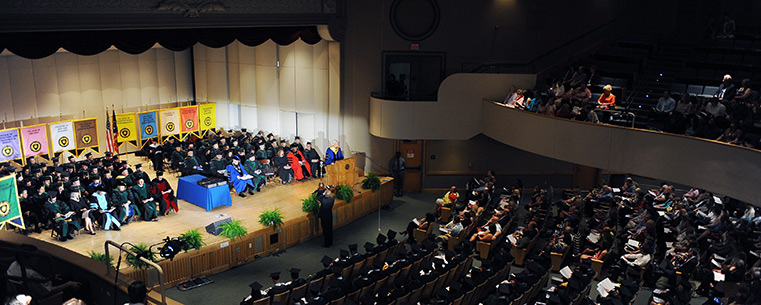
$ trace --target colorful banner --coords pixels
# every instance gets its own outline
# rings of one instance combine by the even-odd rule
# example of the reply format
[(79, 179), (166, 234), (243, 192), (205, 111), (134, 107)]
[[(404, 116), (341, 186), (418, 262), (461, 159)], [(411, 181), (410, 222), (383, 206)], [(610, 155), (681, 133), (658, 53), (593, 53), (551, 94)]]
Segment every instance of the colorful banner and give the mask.
[(9, 128), (11, 129), (0, 130), (0, 162), (10, 161), (19, 159), (23, 159), (19, 134), (18, 128)]
[(200, 130), (204, 131), (216, 128), (216, 103), (209, 103), (203, 104), (198, 106)]
[[(158, 136), (158, 126), (157, 113), (154, 111), (150, 111), (146, 112), (142, 112), (138, 114), (140, 125), (141, 142), (142, 141), (153, 138)], [(141, 143), (140, 147), (142, 147), (142, 142)]]
[(2, 230), (6, 223), (20, 228), (25, 229), (23, 221), (21, 208), (19, 202), (15, 175), (8, 175), (0, 179), (0, 230)]
[(127, 142), (137, 146), (138, 135), (136, 119), (135, 113), (126, 113), (122, 114), (116, 114), (116, 121), (118, 133), (118, 143), (122, 143)]
[(179, 109), (175, 108), (171, 108), (173, 109), (160, 110), (159, 114), (161, 126), (161, 136), (166, 136), (175, 135), (180, 133), (179, 118)]
[(182, 124), (182, 129), (181, 129), (183, 133), (190, 132), (196, 132), (199, 130), (198, 121), (198, 106), (190, 106), (186, 107), (180, 107), (180, 116)]
[(53, 152), (55, 153), (63, 151), (73, 150), (75, 149), (74, 132), (73, 121), (64, 121), (62, 122), (53, 123), (49, 124), (50, 138), (52, 142)]
[(88, 118), (90, 119), (76, 120), (73, 122), (76, 141), (76, 149), (81, 150), (88, 148), (93, 148), (97, 151), (98, 144), (97, 118)]
[(41, 155), (44, 156), (50, 153), (49, 152), (47, 126), (46, 124), (40, 124), (21, 128), (21, 135), (23, 147), (23, 153), (25, 157), (29, 157)]

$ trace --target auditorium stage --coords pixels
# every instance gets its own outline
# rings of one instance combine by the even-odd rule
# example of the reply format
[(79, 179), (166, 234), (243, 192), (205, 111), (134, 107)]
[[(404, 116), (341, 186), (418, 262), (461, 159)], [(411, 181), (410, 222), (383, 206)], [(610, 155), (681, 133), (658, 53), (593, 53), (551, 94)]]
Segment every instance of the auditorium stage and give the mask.
[[(160, 263), (166, 274), (165, 283), (170, 286), (199, 275), (213, 274), (284, 249), (320, 235), (319, 225), (314, 216), (302, 211), (302, 200), (317, 189), (320, 180), (313, 179), (303, 182), (294, 182), (289, 185), (271, 183), (254, 195), (241, 198), (231, 192), (233, 206), (220, 206), (208, 212), (203, 208), (182, 200), (178, 201), (180, 211), (160, 218), (157, 222), (136, 221), (122, 227), (121, 231), (110, 231), (98, 230), (96, 235), (83, 234), (66, 242), (61, 242), (52, 238), (49, 230), (39, 234), (29, 234), (34, 238), (58, 245), (87, 256), (89, 251), (104, 252), (104, 241), (111, 240), (120, 244), (126, 242), (134, 244), (142, 243), (148, 245), (159, 243), (166, 237), (176, 237), (190, 229), (199, 229), (206, 244), (202, 249), (181, 253), (172, 261), (164, 261)], [(375, 192), (361, 189), (359, 182), (354, 185), (355, 197), (350, 204), (337, 199), (334, 208), (334, 226), (338, 227), (370, 213), (391, 201), (393, 197), (392, 177), (381, 177), (382, 184), (381, 189)], [(232, 241), (222, 236), (213, 236), (205, 231), (205, 225), (227, 217), (240, 220), (249, 233), (245, 237)], [(279, 207), (284, 215), (284, 225), (277, 232), (258, 223), (259, 214), (265, 209), (273, 209)], [(156, 174), (150, 169), (146, 160), (129, 154), (127, 159), (130, 164), (142, 163), (145, 170), (152, 179)], [(122, 271), (136, 279), (145, 279), (149, 276), (143, 271), (127, 269), (122, 263)], [(165, 177), (176, 191), (178, 177), (166, 172)], [(277, 233), (279, 240), (273, 243), (270, 237)], [(111, 252), (116, 258), (119, 254), (112, 248)]]

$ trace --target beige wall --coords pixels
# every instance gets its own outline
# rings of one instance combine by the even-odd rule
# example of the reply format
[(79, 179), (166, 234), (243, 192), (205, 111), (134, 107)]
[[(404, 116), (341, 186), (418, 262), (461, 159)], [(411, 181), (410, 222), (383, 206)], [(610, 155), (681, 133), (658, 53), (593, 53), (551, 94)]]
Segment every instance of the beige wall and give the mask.
[(510, 86), (515, 86), (519, 88), (532, 88), (536, 79), (535, 75), (523, 74), (468, 74), (462, 73), (449, 76), (441, 84), (438, 95), (438, 101), (430, 102), (392, 101), (370, 98), (370, 133), (378, 137), (394, 139), (468, 139), (479, 133), (481, 129), (480, 122), (480, 105), (483, 98), (498, 100), (504, 99)]
[(174, 52), (157, 46), (139, 55), (132, 55), (116, 50), (109, 50), (93, 56), (83, 56), (63, 51), (41, 59), (32, 60), (5, 53), (0, 57), (0, 120), (7, 123), (6, 127), (12, 127), (64, 120), (97, 117), (101, 148), (105, 148), (105, 109), (116, 109), (117, 113), (148, 110), (163, 107), (175, 106), (178, 101), (185, 101), (192, 98), (192, 78), (190, 51)]
[(312, 141), (321, 151), (329, 147), (329, 139), (339, 137), (339, 126), (337, 117), (340, 112), (340, 43), (323, 40), (313, 46), (298, 40), (290, 45), (280, 46), (271, 41), (255, 47), (246, 46), (236, 41), (226, 47), (212, 48), (197, 44), (193, 49), (197, 99), (217, 103), (217, 125), (225, 129), (245, 127), (256, 130), (263, 130), (291, 140), (298, 134), (305, 141)]

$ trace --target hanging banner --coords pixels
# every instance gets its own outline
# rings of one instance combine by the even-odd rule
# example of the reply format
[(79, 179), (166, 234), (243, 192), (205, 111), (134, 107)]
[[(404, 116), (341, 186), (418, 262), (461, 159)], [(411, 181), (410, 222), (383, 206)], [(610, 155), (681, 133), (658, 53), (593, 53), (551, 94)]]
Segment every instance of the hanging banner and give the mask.
[(53, 153), (64, 151), (75, 150), (74, 132), (73, 121), (63, 121), (49, 124), (50, 138), (52, 142)]
[(200, 127), (200, 131), (205, 131), (210, 130), (216, 128), (216, 103), (208, 103), (204, 104), (198, 106), (199, 120)]
[(180, 107), (180, 116), (182, 124), (182, 133), (191, 132), (196, 132), (199, 130), (198, 121), (198, 106), (189, 106), (187, 107)]
[(180, 133), (179, 118), (179, 109), (175, 108), (170, 109), (162, 110), (159, 113), (160, 122), (161, 126), (161, 136), (165, 137), (173, 135), (176, 135)]
[(137, 146), (138, 135), (135, 113), (126, 113), (122, 114), (116, 114), (116, 121), (118, 133), (118, 143), (130, 143)]
[(8, 175), (0, 179), (0, 230), (2, 230), (7, 223), (25, 230), (19, 201), (15, 175)]
[(11, 129), (0, 130), (0, 162), (11, 161), (16, 160), (23, 159), (18, 128), (9, 128)]
[(39, 155), (47, 158), (49, 153), (47, 125), (45, 124), (40, 124), (21, 128), (21, 136), (23, 147), (23, 153), (26, 158)]
[(156, 111), (150, 111), (146, 112), (142, 112), (138, 114), (140, 124), (140, 128), (141, 140), (140, 147), (144, 146), (143, 145), (144, 141), (158, 136), (158, 124), (157, 115)]
[(88, 118), (90, 119), (77, 120), (73, 121), (74, 126), (74, 130), (76, 141), (77, 155), (80, 155), (85, 149), (90, 148), (98, 153), (99, 147), (97, 128), (97, 118)]

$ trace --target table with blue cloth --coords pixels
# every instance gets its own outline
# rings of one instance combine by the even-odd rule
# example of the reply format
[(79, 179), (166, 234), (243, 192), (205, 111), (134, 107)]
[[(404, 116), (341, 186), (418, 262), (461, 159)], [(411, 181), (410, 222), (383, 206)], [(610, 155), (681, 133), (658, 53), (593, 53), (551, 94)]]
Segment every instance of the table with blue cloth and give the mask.
[(197, 174), (179, 178), (177, 190), (177, 198), (189, 202), (206, 209), (207, 213), (214, 208), (223, 205), (232, 206), (232, 202), (229, 188), (227, 184), (211, 188), (206, 188), (196, 183), (206, 177)]

